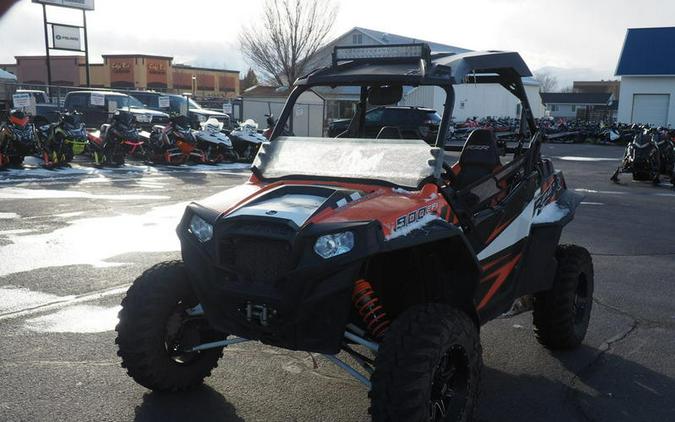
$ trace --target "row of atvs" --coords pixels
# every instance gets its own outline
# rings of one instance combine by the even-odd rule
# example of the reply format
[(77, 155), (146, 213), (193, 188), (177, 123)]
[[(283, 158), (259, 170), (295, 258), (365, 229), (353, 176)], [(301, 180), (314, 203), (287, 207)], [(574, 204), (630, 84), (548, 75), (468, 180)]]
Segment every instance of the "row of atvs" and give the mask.
[(668, 177), (671, 183), (675, 186), (675, 144), (672, 131), (662, 128), (651, 128), (647, 125), (633, 128), (636, 132), (631, 141), (627, 144), (622, 161), (610, 180), (618, 182), (620, 173), (632, 173), (633, 180), (644, 181), (651, 181), (658, 185), (661, 175)]
[(138, 129), (133, 114), (125, 111), (117, 111), (111, 118), (109, 123), (103, 124), (99, 130), (88, 132), (79, 113), (62, 113), (56, 123), (51, 123), (41, 116), (31, 117), (19, 110), (12, 110), (7, 121), (0, 126), (0, 168), (21, 166), (26, 156), (36, 155), (43, 160), (43, 166), (50, 168), (68, 165), (76, 155), (89, 155), (96, 165), (122, 165), (129, 156), (153, 164), (181, 164), (189, 162), (211, 164), (227, 161), (251, 162), (266, 137), (257, 131), (258, 127), (254, 121), (247, 120), (231, 131), (224, 131), (222, 123), (213, 118), (201, 123), (199, 130), (191, 129), (188, 117), (181, 115), (173, 115), (166, 126), (155, 125), (150, 132)]

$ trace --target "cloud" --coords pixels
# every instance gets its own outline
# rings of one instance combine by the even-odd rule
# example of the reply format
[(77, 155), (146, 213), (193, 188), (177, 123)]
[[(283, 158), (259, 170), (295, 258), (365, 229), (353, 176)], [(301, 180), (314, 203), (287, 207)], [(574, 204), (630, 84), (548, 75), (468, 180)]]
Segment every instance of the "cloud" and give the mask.
[[(600, 1), (578, 0), (477, 0), (470, 2), (431, 0), (422, 7), (410, 7), (410, 0), (338, 0), (340, 11), (332, 33), (337, 36), (355, 26), (359, 26), (479, 50), (497, 49), (519, 51), (532, 69), (557, 68), (562, 81), (567, 73), (579, 75), (576, 79), (594, 76), (608, 78), (614, 72), (627, 27), (671, 26), (675, 10), (675, 3), (658, 0), (604, 0)], [(100, 61), (100, 53), (148, 53), (174, 56), (177, 62), (201, 66), (245, 70), (249, 67), (239, 51), (237, 36), (243, 26), (259, 18), (264, 0), (249, 0), (242, 2), (194, 0), (167, 0), (161, 1), (114, 0), (96, 2), (96, 10), (87, 14), (92, 62)], [(15, 55), (44, 54), (41, 6), (22, 0), (0, 20), (0, 39), (9, 40), (0, 51), (0, 62), (12, 62)], [(51, 21), (79, 24), (82, 15), (77, 12), (48, 8)]]

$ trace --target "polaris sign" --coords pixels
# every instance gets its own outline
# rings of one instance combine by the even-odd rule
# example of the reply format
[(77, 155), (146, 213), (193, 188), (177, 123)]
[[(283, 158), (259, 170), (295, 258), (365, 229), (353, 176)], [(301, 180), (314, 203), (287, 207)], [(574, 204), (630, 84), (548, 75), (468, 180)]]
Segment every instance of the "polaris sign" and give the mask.
[(52, 26), (53, 44), (53, 49), (70, 50), (81, 51), (82, 49), (80, 33), (80, 27), (69, 26), (53, 24)]
[(84, 10), (94, 10), (94, 0), (33, 0), (33, 3), (37, 3), (56, 6), (66, 7)]

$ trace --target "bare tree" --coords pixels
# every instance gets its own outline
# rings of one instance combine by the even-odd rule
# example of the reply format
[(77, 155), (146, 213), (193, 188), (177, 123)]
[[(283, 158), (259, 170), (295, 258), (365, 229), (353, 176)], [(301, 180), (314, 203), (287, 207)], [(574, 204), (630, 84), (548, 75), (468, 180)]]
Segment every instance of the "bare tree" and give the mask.
[(553, 75), (546, 71), (537, 71), (539, 72), (534, 72), (534, 76), (540, 84), (540, 92), (555, 92), (558, 86), (558, 82), (557, 78)]
[(241, 49), (245, 57), (261, 72), (263, 79), (272, 79), (280, 85), (289, 85), (304, 73), (309, 62), (325, 42), (337, 15), (337, 7), (329, 0), (267, 0), (265, 4), (261, 24), (247, 27), (240, 34)]

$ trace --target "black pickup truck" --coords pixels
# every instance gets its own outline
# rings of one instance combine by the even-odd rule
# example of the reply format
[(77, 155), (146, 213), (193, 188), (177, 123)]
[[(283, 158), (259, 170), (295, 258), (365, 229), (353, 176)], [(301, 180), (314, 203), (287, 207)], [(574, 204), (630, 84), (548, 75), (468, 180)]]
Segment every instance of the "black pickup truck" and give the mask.
[[(170, 116), (166, 113), (146, 108), (142, 103), (135, 98), (123, 93), (108, 91), (82, 91), (73, 91), (68, 93), (65, 98), (64, 107), (67, 111), (77, 111), (83, 114), (83, 119), (88, 128), (97, 128), (102, 124), (107, 122), (112, 114), (111, 112), (110, 103), (115, 102), (117, 109), (122, 109), (133, 114), (140, 128), (150, 130), (152, 126), (157, 124), (164, 125), (168, 123)], [(103, 105), (98, 105), (92, 104), (92, 93), (104, 94), (104, 100)]]
[[(225, 129), (230, 127), (230, 118), (227, 114), (220, 112), (203, 108), (202, 106), (193, 100), (181, 95), (175, 94), (162, 93), (151, 91), (128, 91), (129, 94), (140, 101), (146, 108), (171, 113), (181, 113), (181, 108), (184, 107), (190, 120), (190, 123), (193, 128), (198, 128), (200, 123), (204, 122), (210, 118), (214, 118), (225, 125)], [(159, 103), (159, 97), (169, 97), (169, 108), (160, 108)]]

